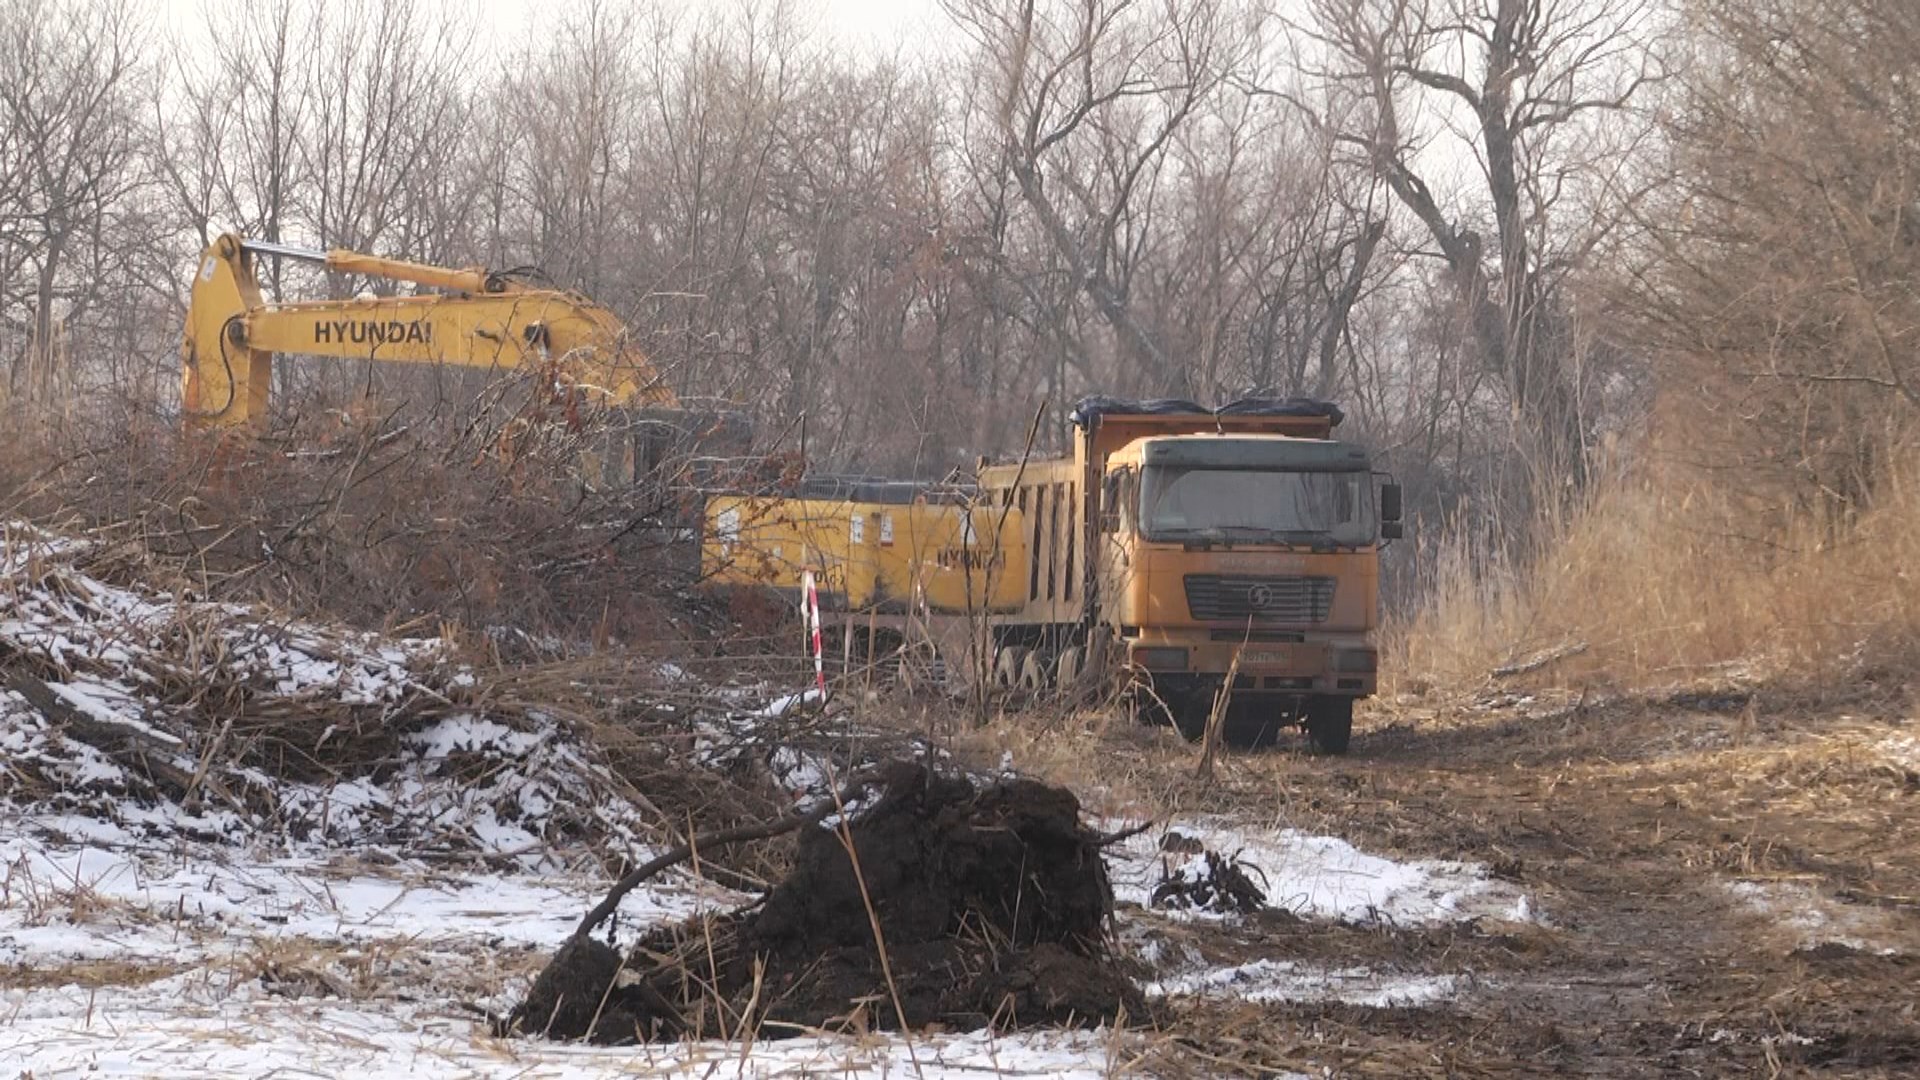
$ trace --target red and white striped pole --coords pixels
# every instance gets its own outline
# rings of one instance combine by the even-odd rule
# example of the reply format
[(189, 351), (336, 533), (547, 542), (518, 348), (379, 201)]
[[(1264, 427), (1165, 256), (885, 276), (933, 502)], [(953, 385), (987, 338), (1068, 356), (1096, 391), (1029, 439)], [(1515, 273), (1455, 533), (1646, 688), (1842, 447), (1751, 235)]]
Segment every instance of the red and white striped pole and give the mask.
[(824, 675), (822, 620), (816, 580), (812, 570), (803, 571), (803, 616), (809, 631), (816, 675), (816, 685), (823, 703), (826, 696), (826, 685)]

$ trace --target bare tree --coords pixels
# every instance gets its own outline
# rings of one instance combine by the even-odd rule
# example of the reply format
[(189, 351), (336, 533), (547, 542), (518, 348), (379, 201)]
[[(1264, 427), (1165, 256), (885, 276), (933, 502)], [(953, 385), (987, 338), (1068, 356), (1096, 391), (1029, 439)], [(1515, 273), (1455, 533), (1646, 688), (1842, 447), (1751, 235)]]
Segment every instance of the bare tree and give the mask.
[(1911, 346), (1920, 332), (1920, 242), (1911, 213), (1920, 193), (1920, 88), (1913, 59), (1920, 54), (1920, 12), (1902, 0), (1756, 0), (1694, 0), (1697, 65), (1668, 127), (1676, 176), (1644, 216), (1647, 237), (1624, 260), (1621, 306), (1664, 362), (1673, 399), (1685, 403), (1691, 431), (1687, 457), (1721, 475), (1737, 468), (1762, 514), (1794, 508), (1842, 527), (1891, 480), (1890, 464), (1908, 447), (1920, 420), (1920, 368)]
[(526, 255), (549, 272), (596, 295), (604, 293), (618, 269), (610, 264), (621, 231), (635, 226), (621, 215), (624, 187), (635, 179), (635, 163), (647, 90), (643, 75), (646, 28), (632, 8), (592, 0), (559, 24), (554, 38), (516, 58), (495, 96), (499, 107), (496, 136), (513, 149), (509, 181), (523, 199), (532, 248)]
[(322, 244), (352, 248), (386, 247), (398, 254), (414, 253), (391, 241), (408, 228), (404, 193), (412, 176), (443, 174), (455, 167), (463, 118), (463, 67), (471, 53), (471, 31), (449, 15), (411, 0), (351, 0), (344, 6), (334, 5), (324, 25), (326, 36), (306, 73), (308, 112), (295, 147), (299, 165), (307, 178), (303, 212)]
[[(174, 43), (171, 53), (177, 79), (170, 96), (154, 101), (157, 161), (170, 201), (201, 246), (225, 228), (272, 242), (285, 241), (307, 179), (297, 158), (298, 142), (307, 128), (310, 103), (307, 76), (311, 45), (323, 33), (312, 9), (296, 0), (267, 0), (257, 3), (232, 2), (209, 9), (204, 43)], [(267, 266), (266, 284), (271, 295), (281, 294), (278, 263)]]
[[(1593, 420), (1586, 381), (1569, 344), (1567, 280), (1619, 216), (1616, 154), (1648, 125), (1630, 113), (1647, 89), (1667, 78), (1660, 45), (1660, 9), (1650, 0), (1313, 0), (1311, 20), (1298, 27), (1302, 67), (1314, 76), (1309, 107), (1339, 109), (1341, 138), (1358, 148), (1398, 200), (1420, 222), (1458, 294), (1482, 359), (1510, 395), (1536, 493), (1583, 481), (1586, 437)], [(1475, 164), (1477, 187), (1450, 193), (1427, 180), (1432, 172), (1446, 169), (1449, 131)], [(1477, 223), (1489, 218), (1494, 236), (1489, 245)]]
[(8, 383), (15, 394), (39, 398), (52, 393), (63, 355), (62, 334), (69, 323), (82, 319), (108, 286), (101, 269), (111, 261), (110, 219), (144, 181), (137, 166), (141, 126), (134, 105), (143, 71), (140, 29), (126, 0), (84, 4), (45, 0), (22, 0), (0, 11), (0, 122), (10, 160), (0, 174), (13, 190), (0, 211), (0, 263), (15, 271), (0, 286), (0, 315), (26, 307), (26, 343), (12, 358)]
[(1129, 382), (1164, 385), (1180, 377), (1165, 351), (1129, 306), (1132, 273), (1153, 232), (1153, 190), (1173, 139), (1201, 104), (1223, 86), (1235, 62), (1235, 12), (1224, 3), (1132, 0), (1078, 0), (1005, 6), (978, 0), (946, 0), (946, 10), (974, 38), (995, 91), (1004, 162), (1050, 243), (1122, 344)]

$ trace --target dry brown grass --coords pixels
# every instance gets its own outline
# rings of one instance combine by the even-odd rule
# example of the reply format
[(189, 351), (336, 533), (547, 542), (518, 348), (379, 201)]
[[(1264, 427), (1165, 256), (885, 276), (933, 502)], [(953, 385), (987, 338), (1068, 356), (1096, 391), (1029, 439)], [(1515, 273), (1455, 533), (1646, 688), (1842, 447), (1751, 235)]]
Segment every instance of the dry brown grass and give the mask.
[(1699, 483), (1661, 479), (1618, 482), (1599, 493), (1584, 512), (1550, 533), (1538, 558), (1471, 557), (1457, 544), (1439, 555), (1428, 601), (1384, 635), (1392, 659), (1382, 666), (1389, 693), (1427, 685), (1457, 689), (1484, 686), (1498, 669), (1552, 659), (1523, 677), (1533, 682), (1637, 689), (1719, 678), (1807, 682), (1844, 675), (1869, 677), (1920, 653), (1920, 528), (1920, 492), (1902, 476), (1887, 484), (1880, 505), (1841, 528), (1780, 507), (1760, 507)]

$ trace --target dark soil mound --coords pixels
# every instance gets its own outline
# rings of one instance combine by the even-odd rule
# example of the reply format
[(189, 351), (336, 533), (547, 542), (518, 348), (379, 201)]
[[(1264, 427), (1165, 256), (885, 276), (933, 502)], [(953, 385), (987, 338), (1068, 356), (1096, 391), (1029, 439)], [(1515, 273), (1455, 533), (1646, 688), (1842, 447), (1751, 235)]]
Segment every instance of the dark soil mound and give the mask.
[[(611, 1043), (716, 1036), (780, 1037), (808, 1029), (917, 1027), (935, 1024), (959, 1028), (1092, 1024), (1145, 1014), (1145, 1002), (1132, 983), (1109, 966), (1106, 947), (1112, 896), (1096, 834), (1082, 827), (1072, 793), (1022, 778), (984, 784), (903, 763), (890, 771), (878, 796), (843, 829), (813, 828), (801, 834), (793, 872), (756, 907), (654, 930), (622, 956), (608, 946), (579, 937), (561, 949), (508, 1022), (520, 1032)], [(875, 948), (875, 923), (885, 950)]]

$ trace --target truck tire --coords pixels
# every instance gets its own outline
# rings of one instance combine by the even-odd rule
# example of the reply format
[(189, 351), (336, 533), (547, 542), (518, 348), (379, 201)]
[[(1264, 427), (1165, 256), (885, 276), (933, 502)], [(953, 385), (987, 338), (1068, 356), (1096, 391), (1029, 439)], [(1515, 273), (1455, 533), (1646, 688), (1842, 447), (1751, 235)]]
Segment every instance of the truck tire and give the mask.
[(1029, 652), (1025, 647), (1014, 645), (1001, 648), (996, 657), (993, 679), (994, 686), (1003, 689), (1013, 689), (1019, 687), (1022, 670)]
[(1175, 718), (1170, 704), (1155, 692), (1149, 679), (1137, 676), (1123, 690), (1123, 699), (1133, 722), (1147, 726), (1173, 726)]
[(1256, 700), (1230, 703), (1222, 725), (1222, 743), (1234, 749), (1265, 749), (1276, 745), (1284, 731), (1293, 726), (1293, 718), (1269, 703)]
[(1030, 652), (1024, 658), (1020, 669), (1019, 680), (1020, 688), (1034, 694), (1042, 693), (1049, 689), (1051, 683), (1048, 659), (1040, 652)]
[(1204, 693), (1188, 693), (1170, 697), (1167, 702), (1173, 725), (1187, 740), (1196, 741), (1204, 738), (1212, 707), (1212, 699)]
[(1055, 686), (1064, 691), (1072, 690), (1080, 678), (1084, 665), (1084, 651), (1078, 646), (1071, 646), (1061, 652), (1055, 664)]
[(1310, 741), (1317, 752), (1328, 755), (1342, 755), (1348, 751), (1351, 737), (1354, 699), (1349, 697), (1317, 697), (1310, 700), (1307, 706), (1305, 724)]

